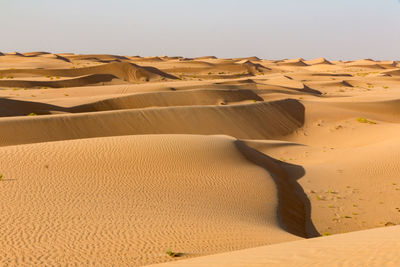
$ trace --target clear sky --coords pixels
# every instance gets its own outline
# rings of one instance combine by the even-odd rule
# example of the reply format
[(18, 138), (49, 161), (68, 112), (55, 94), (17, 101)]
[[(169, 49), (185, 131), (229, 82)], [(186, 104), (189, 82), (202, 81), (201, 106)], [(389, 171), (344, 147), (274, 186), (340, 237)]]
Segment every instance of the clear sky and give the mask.
[(302, 57), (308, 59), (318, 57), (325, 57), (329, 59), (352, 59), (363, 58), (386, 59), (400, 59), (400, 0), (0, 0), (0, 51), (5, 52), (17, 51), (21, 52), (36, 51), (85, 53), (101, 53), (149, 56), (162, 55), (191, 57), (209, 55), (224, 57), (256, 56), (273, 59)]

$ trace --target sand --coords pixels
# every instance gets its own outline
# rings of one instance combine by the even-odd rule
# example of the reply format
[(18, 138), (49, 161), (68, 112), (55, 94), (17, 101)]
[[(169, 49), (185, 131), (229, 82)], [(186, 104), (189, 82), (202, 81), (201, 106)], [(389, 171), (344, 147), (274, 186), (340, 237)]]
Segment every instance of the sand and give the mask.
[[(255, 57), (223, 59), (210, 56), (197, 58), (58, 54), (32, 52), (28, 53), (0, 53), (0, 205), (2, 213), (0, 220), (0, 266), (84, 265), (89, 266), (144, 266), (172, 261), (171, 265), (190, 266), (398, 266), (400, 260), (396, 253), (399, 249), (400, 201), (399, 137), (400, 65), (395, 61), (359, 60), (344, 62), (320, 58), (307, 60), (301, 58), (272, 61)], [(172, 259), (164, 252), (170, 249), (180, 254)]]
[(275, 266), (374, 266), (399, 266), (400, 262), (400, 257), (398, 254), (400, 247), (400, 226), (384, 229), (376, 229), (332, 236), (328, 237), (281, 243), (276, 245), (266, 246), (226, 253), (186, 260), (178, 261), (171, 263), (160, 264), (151, 266), (163, 267), (174, 266), (213, 267), (221, 267), (225, 266), (234, 267)]

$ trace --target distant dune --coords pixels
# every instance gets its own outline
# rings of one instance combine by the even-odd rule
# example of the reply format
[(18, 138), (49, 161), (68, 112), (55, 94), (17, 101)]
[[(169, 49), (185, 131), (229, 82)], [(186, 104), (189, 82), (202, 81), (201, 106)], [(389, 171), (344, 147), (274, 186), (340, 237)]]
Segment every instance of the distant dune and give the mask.
[[(108, 266), (399, 266), (400, 184), (399, 162), (400, 156), (400, 66), (398, 61), (376, 61), (369, 59), (349, 61), (334, 61), (323, 58), (271, 60), (254, 57), (222, 59), (211, 56), (192, 58), (160, 56), (151, 57), (38, 52), (4, 53), (0, 55), (0, 184), (1, 233), (0, 266), (51, 266), (55, 265)], [(166, 255), (169, 249), (178, 257)]]

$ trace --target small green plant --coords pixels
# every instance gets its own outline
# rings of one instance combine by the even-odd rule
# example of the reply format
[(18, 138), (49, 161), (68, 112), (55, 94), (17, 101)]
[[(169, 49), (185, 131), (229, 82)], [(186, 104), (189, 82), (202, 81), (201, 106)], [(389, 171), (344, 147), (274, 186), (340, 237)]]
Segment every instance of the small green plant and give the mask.
[(35, 113), (30, 113), (26, 116), (37, 116), (37, 114)]
[(330, 236), (332, 234), (328, 232), (325, 232), (321, 235), (324, 236)]
[(348, 218), (347, 219), (351, 218), (351, 216), (345, 215), (344, 214), (344, 218)]
[(358, 117), (360, 118), (356, 118), (356, 122), (357, 121), (361, 123), (376, 124), (376, 122), (374, 122), (362, 117)]
[(170, 249), (169, 248), (166, 252), (167, 255), (173, 258), (178, 256), (179, 254), (175, 252)]

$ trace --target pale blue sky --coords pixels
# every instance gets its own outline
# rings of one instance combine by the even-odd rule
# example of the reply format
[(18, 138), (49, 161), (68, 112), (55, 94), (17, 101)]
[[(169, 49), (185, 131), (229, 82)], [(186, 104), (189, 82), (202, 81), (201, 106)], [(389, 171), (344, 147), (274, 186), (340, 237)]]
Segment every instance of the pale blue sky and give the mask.
[(22, 52), (37, 51), (88, 53), (102, 53), (149, 56), (160, 55), (178, 55), (190, 57), (208, 55), (223, 57), (257, 56), (270, 59), (302, 57), (306, 58), (325, 57), (329, 59), (354, 59), (359, 58), (400, 59), (400, 0), (0, 0), (0, 51), (4, 52), (17, 51)]

